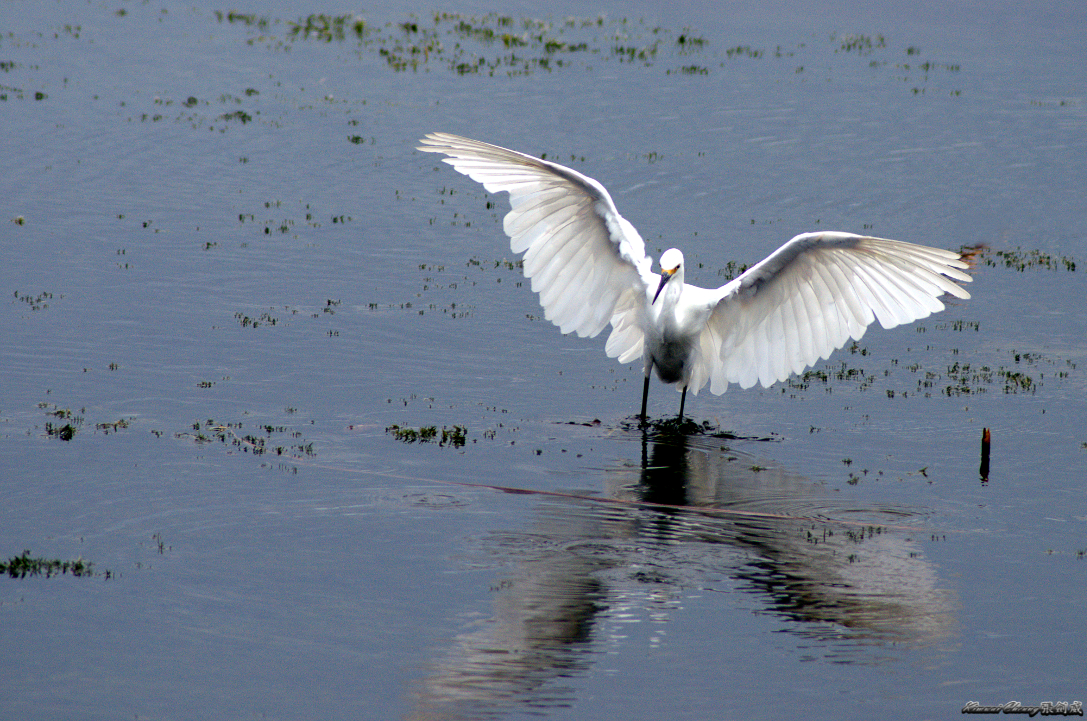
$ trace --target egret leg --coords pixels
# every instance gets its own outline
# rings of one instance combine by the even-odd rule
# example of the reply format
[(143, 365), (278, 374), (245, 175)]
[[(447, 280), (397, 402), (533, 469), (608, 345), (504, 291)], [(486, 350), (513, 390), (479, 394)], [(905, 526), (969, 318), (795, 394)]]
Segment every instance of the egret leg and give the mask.
[(647, 404), (647, 400), (650, 381), (649, 375), (646, 375), (644, 381), (640, 416), (643, 424), (646, 422), (647, 418), (646, 412)]
[(682, 391), (678, 420), (682, 421), (683, 417), (684, 408), (685, 400), (687, 389), (686, 385)]

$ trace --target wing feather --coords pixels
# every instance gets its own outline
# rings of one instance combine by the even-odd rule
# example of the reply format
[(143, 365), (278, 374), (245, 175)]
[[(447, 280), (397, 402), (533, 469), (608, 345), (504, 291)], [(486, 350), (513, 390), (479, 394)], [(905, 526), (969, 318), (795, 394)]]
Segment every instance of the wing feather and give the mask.
[(708, 380), (712, 393), (722, 393), (730, 382), (747, 388), (759, 383), (766, 387), (804, 370), (853, 339), (859, 340), (874, 320), (886, 328), (923, 318), (944, 308), (942, 296), (971, 297), (958, 283), (972, 280), (964, 271), (968, 267), (958, 253), (885, 239), (842, 233), (810, 233), (797, 236), (759, 264), (715, 291), (716, 302), (697, 344), (701, 351), (695, 362), (702, 365), (691, 370), (689, 389), (697, 393)]
[(511, 209), (502, 222), (513, 253), (523, 254), (524, 272), (538, 296), (547, 318), (565, 332), (575, 332), (581, 336), (595, 336), (610, 323), (613, 328), (605, 350), (625, 364), (641, 356), (644, 346), (646, 288), (655, 287), (658, 278), (651, 270), (651, 259), (646, 255), (644, 242), (632, 225), (620, 216), (611, 198), (602, 184), (569, 168), (511, 150), (446, 133), (430, 133), (422, 139), (418, 150), (445, 154), (443, 161), (459, 172), (481, 183), (489, 193), (509, 192)]

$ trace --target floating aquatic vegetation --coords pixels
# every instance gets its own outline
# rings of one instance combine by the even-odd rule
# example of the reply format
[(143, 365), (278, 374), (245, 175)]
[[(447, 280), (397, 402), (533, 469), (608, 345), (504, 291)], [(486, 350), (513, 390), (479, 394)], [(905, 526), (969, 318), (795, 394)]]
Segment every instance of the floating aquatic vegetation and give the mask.
[[(271, 455), (298, 460), (316, 457), (317, 453), (313, 443), (305, 440), (301, 431), (293, 430), (286, 426), (267, 423), (257, 425), (256, 430), (252, 432), (243, 432), (243, 422), (217, 422), (213, 419), (193, 422), (190, 431), (176, 433), (174, 438), (189, 439), (198, 444), (219, 443), (256, 456)], [(275, 436), (288, 435), (290, 440), (276, 442)], [(290, 468), (296, 472), (297, 468)]]
[(313, 14), (298, 22), (288, 22), (289, 31), (288, 36), (291, 40), (306, 39), (315, 39), (325, 42), (342, 41), (351, 36), (361, 39), (366, 34), (367, 26), (362, 16), (350, 15), (331, 16), (326, 14)]
[(957, 332), (971, 331), (980, 332), (980, 321), (968, 321), (959, 319), (947, 322), (939, 322), (934, 325), (934, 330), (951, 330)]
[[(877, 35), (874, 39), (870, 36), (862, 34), (847, 34), (840, 36), (832, 36), (832, 40), (836, 39), (839, 43), (839, 50), (843, 52), (855, 52), (861, 55), (866, 55), (872, 53), (875, 49), (887, 48), (886, 38), (882, 35)], [(920, 52), (911, 45), (911, 49)]]
[[(87, 577), (95, 575), (92, 563), (81, 558), (69, 561), (36, 557), (31, 557), (29, 550), (24, 550), (22, 554), (0, 562), (0, 576), (6, 575), (12, 578), (24, 578), (28, 576), (43, 576), (47, 578), (62, 575), (71, 575), (75, 577)], [(105, 571), (104, 576), (109, 579), (112, 575), (110, 571)]]
[(71, 441), (82, 426), (84, 421), (83, 413), (86, 409), (81, 409), (79, 415), (68, 408), (63, 408), (43, 402), (38, 404), (39, 409), (46, 409), (46, 415), (55, 420), (46, 421), (44, 428), (47, 437), (54, 438), (65, 441)]
[(725, 266), (725, 267), (718, 270), (717, 275), (724, 277), (726, 281), (731, 280), (746, 271), (749, 266), (745, 263), (739, 263), (735, 261), (729, 261)]
[(115, 433), (122, 429), (125, 429), (129, 427), (131, 423), (130, 419), (121, 418), (119, 420), (111, 422), (100, 422), (95, 424), (95, 429), (102, 432), (107, 435), (112, 432)]
[(984, 248), (976, 255), (988, 266), (1009, 268), (1020, 272), (1036, 269), (1075, 272), (1076, 264), (1072, 257), (1060, 255), (1054, 255), (1038, 249), (1025, 249), (1018, 247), (1013, 249), (999, 250)]
[[(353, 216), (342, 213), (329, 215), (318, 214), (317, 210), (309, 203), (298, 201), (298, 207), (294, 212), (298, 215), (284, 215), (277, 212), (289, 205), (281, 199), (263, 202), (263, 209), (270, 212), (261, 217), (255, 212), (240, 212), (237, 217), (240, 224), (259, 225), (258, 232), (264, 235), (272, 235), (273, 233), (288, 234), (298, 230), (322, 228), (326, 221), (335, 224), (344, 224), (355, 221)], [(300, 237), (296, 231), (291, 237)]]
[(918, 66), (919, 69), (927, 73), (931, 70), (943, 69), (949, 72), (959, 72), (961, 68), (960, 64), (937, 63), (926, 61)]
[(51, 422), (45, 423), (45, 431), (47, 436), (57, 438), (64, 441), (70, 441), (75, 435), (79, 424), (66, 423), (63, 425), (55, 425)]
[(1031, 100), (1029, 105), (1036, 107), (1079, 107), (1079, 102), (1062, 98), (1058, 100)]
[[(335, 316), (342, 303), (341, 299), (327, 299), (321, 304), (305, 307), (300, 307), (287, 305), (270, 307), (257, 313), (256, 311), (236, 311), (233, 316), (242, 328), (249, 328), (254, 329), (264, 327), (289, 326), (292, 318), (305, 322)], [(340, 331), (335, 329), (327, 329), (326, 334), (334, 337), (340, 335)], [(200, 383), (200, 387), (211, 387), (214, 383), (206, 381)], [(376, 304), (370, 304), (372, 310), (376, 309)], [(229, 380), (228, 376), (222, 380)]]
[[(43, 429), (47, 437), (70, 442), (84, 426), (86, 409), (82, 408), (77, 411), (45, 402), (40, 402), (38, 408), (44, 410), (49, 419), (44, 424)], [(129, 427), (135, 418), (121, 418), (115, 421), (109, 421), (97, 422), (93, 424), (94, 431), (108, 435)], [(109, 370), (115, 370), (121, 367), (111, 362)], [(85, 367), (84, 372), (89, 371)]]
[(238, 110), (220, 115), (218, 119), (226, 121), (230, 121), (235, 120), (240, 121), (243, 125), (252, 121), (253, 117), (248, 113), (242, 110)]
[(215, 11), (215, 16), (219, 22), (237, 23), (249, 26), (253, 26), (263, 30), (267, 28), (272, 22), (269, 18), (257, 15), (254, 13), (244, 13), (236, 11), (231, 11), (227, 13), (220, 11)]
[[(370, 23), (361, 15), (319, 13), (284, 22), (255, 14), (215, 12), (218, 22), (244, 26), (260, 33), (248, 43), (264, 42), (277, 49), (288, 49), (290, 43), (313, 41), (332, 43), (356, 42), (361, 56), (376, 53), (394, 71), (418, 71), (441, 67), (461, 75), (523, 75), (539, 70), (548, 71), (569, 66), (576, 55), (653, 65), (667, 43), (668, 57), (698, 53), (709, 44), (707, 39), (686, 28), (677, 34), (664, 28), (625, 18), (613, 21), (601, 17), (565, 19), (558, 21), (518, 18), (496, 12), (478, 16), (438, 11), (424, 18), (411, 13), (407, 20), (387, 22), (383, 27)], [(280, 40), (270, 35), (276, 26), (286, 26), (286, 35)]]
[(760, 49), (755, 49), (747, 45), (737, 45), (737, 46), (726, 49), (725, 53), (728, 58), (731, 59), (735, 57), (758, 58), (763, 56), (764, 51)]
[[(194, 129), (216, 130), (226, 133), (231, 126), (244, 125), (255, 121), (260, 112), (258, 108), (245, 109), (237, 108), (247, 99), (228, 93), (222, 93), (214, 100), (201, 100), (194, 96), (187, 96), (181, 99), (157, 96), (151, 101), (152, 108), (127, 117), (128, 122), (137, 121), (144, 123), (182, 123), (190, 125)], [(259, 99), (259, 90), (249, 87), (242, 92), (252, 102)], [(226, 106), (234, 109), (216, 113), (213, 109), (215, 105)], [(169, 109), (176, 107), (180, 111), (175, 113)], [(213, 110), (211, 114), (205, 114), (207, 110)], [(126, 103), (121, 105), (127, 107)]]
[[(883, 389), (888, 399), (942, 396), (953, 397), (997, 392), (1007, 394), (1036, 394), (1048, 379), (1065, 380), (1076, 370), (1076, 362), (1039, 353), (1010, 351), (1010, 362), (1004, 363), (953, 361), (935, 370), (925, 368), (920, 362), (904, 363), (892, 358), (880, 374), (870, 374), (860, 367), (852, 367), (847, 360), (810, 369), (787, 380), (781, 391), (794, 396), (815, 386), (822, 387), (829, 395), (842, 383), (853, 383), (856, 391), (864, 392), (878, 386)], [(939, 323), (932, 329), (956, 332), (979, 332), (980, 322), (957, 320)], [(917, 377), (913, 387), (885, 387), (899, 377), (895, 369), (903, 369)], [(855, 342), (849, 349), (852, 355), (868, 356), (868, 350)], [(952, 348), (950, 355), (957, 356), (960, 350)]]
[[(678, 72), (689, 75), (707, 75), (709, 72), (708, 68), (696, 65), (690, 65), (679, 68)], [(670, 74), (674, 71), (671, 70), (666, 71)]]
[(700, 50), (707, 44), (707, 40), (703, 37), (690, 35), (688, 28), (676, 38), (676, 44), (683, 50)]
[(395, 424), (386, 428), (386, 433), (391, 434), (396, 440), (407, 443), (424, 443), (437, 442), (440, 447), (461, 447), (465, 445), (467, 437), (467, 427), (459, 425), (453, 425), (451, 429), (444, 426), (439, 430), (436, 426), (424, 426), (419, 428), (405, 427)]
[[(830, 51), (870, 58), (873, 69), (889, 64), (907, 72), (911, 67), (885, 58), (892, 51), (890, 40), (881, 34), (834, 34), (820, 48), (807, 42), (788, 47), (761, 48), (743, 42), (715, 51), (712, 40), (691, 26), (676, 30), (633, 18), (571, 17), (560, 20), (541, 20), (492, 12), (481, 15), (438, 11), (421, 15), (412, 13), (403, 19), (374, 23), (355, 13), (334, 14), (318, 13), (287, 20), (242, 13), (215, 13), (219, 22), (244, 27), (249, 31), (248, 45), (260, 43), (273, 50), (288, 52), (295, 43), (310, 42), (352, 46), (360, 59), (378, 58), (395, 72), (427, 72), (442, 70), (466, 76), (509, 77), (576, 68), (589, 71), (608, 61), (649, 68), (664, 64), (666, 74), (705, 76), (735, 59), (792, 58), (797, 54)], [(940, 69), (957, 73), (960, 65), (926, 60), (914, 67), (928, 83), (930, 73)], [(908, 44), (903, 51), (911, 60), (921, 55), (920, 47)], [(907, 89), (922, 96), (927, 90), (925, 83)], [(804, 72), (804, 65), (789, 68), (793, 77)], [(958, 90), (949, 90), (952, 97), (962, 93)], [(702, 62), (689, 62), (696, 55)]]
[(1046, 367), (1051, 368), (1050, 375), (1062, 379), (1067, 378), (1077, 365), (1069, 359), (1061, 363), (1058, 359), (1035, 353), (1013, 352), (1012, 357), (1015, 365), (992, 367), (986, 364), (975, 364), (955, 362), (948, 366), (945, 374), (941, 375), (929, 372), (918, 383), (918, 388), (932, 388), (943, 382), (941, 391), (944, 395), (953, 396), (985, 393), (994, 388), (1006, 394), (1035, 394), (1044, 383)]
[(267, 312), (263, 312), (255, 319), (239, 311), (234, 314), (235, 319), (237, 319), (243, 328), (257, 328), (263, 325), (275, 326), (279, 321), (279, 319)]
[[(54, 296), (53, 292), (44, 291), (35, 295), (30, 293), (21, 293), (17, 290), (12, 294), (15, 299), (24, 303), (33, 311), (38, 311), (47, 309)], [(58, 297), (63, 298), (63, 293)]]
[(929, 398), (934, 393), (947, 396), (956, 396), (984, 394), (995, 390), (1005, 394), (1036, 394), (1045, 382), (1047, 371), (1050, 377), (1060, 380), (1067, 379), (1076, 368), (1076, 363), (1067, 359), (1063, 360), (1037, 353), (1010, 351), (1012, 365), (994, 365), (987, 363), (974, 363), (955, 361), (945, 367), (942, 372), (922, 369), (920, 364), (911, 364), (905, 369), (919, 375), (915, 392)]

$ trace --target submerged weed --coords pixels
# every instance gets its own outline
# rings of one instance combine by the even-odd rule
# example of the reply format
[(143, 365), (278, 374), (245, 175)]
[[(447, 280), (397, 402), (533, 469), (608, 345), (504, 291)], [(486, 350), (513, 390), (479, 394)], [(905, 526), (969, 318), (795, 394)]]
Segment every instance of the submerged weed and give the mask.
[[(56, 405), (45, 402), (40, 402), (37, 407), (44, 410), (48, 419), (44, 424), (44, 430), (47, 437), (54, 438), (64, 441), (71, 441), (83, 427), (85, 420), (85, 408), (74, 411), (70, 408), (62, 408)], [(121, 418), (115, 421), (98, 422), (93, 424), (94, 430), (102, 432), (106, 435), (117, 432), (130, 426), (134, 418)]]
[(56, 426), (50, 422), (45, 423), (45, 431), (47, 436), (59, 438), (64, 441), (71, 441), (76, 433), (77, 427), (68, 422), (62, 426)]
[(239, 311), (234, 314), (234, 318), (238, 321), (243, 328), (256, 328), (262, 325), (275, 326), (279, 321), (279, 319), (267, 312), (263, 312), (255, 319)]
[(412, 443), (416, 442), (423, 443), (433, 442), (437, 440), (439, 447), (449, 446), (454, 447), (461, 447), (465, 445), (467, 437), (467, 430), (465, 426), (455, 425), (450, 428), (442, 427), (439, 435), (439, 429), (435, 426), (424, 426), (419, 428), (405, 427), (395, 424), (386, 428), (386, 433), (391, 434), (396, 440), (407, 443)]
[(755, 59), (761, 57), (764, 53), (762, 50), (754, 49), (747, 45), (738, 45), (726, 50), (726, 56), (730, 59), (737, 57), (743, 57)]
[[(6, 575), (12, 578), (24, 578), (28, 576), (43, 576), (47, 578), (57, 575), (71, 575), (77, 577), (88, 577), (94, 575), (92, 563), (81, 558), (70, 561), (64, 561), (30, 556), (30, 550), (24, 550), (22, 554), (11, 558), (5, 562), (0, 560), (0, 575)], [(104, 575), (108, 578), (112, 575), (107, 570)]]
[(224, 21), (231, 24), (239, 24), (256, 27), (262, 30), (266, 29), (272, 22), (269, 18), (251, 13), (244, 13), (236, 11), (231, 11), (227, 13), (220, 11), (215, 11), (217, 21), (221, 23)]
[(343, 41), (349, 37), (361, 39), (366, 35), (367, 25), (362, 17), (348, 14), (337, 16), (322, 14), (312, 14), (298, 22), (288, 22), (289, 29), (288, 36), (291, 40), (297, 40), (314, 39), (328, 43), (335, 41)]
[(43, 402), (38, 404), (39, 408), (45, 409), (50, 408), (45, 414), (57, 421), (49, 420), (43, 425), (47, 437), (54, 438), (67, 442), (72, 440), (84, 422), (84, 418), (81, 414), (84, 409), (78, 414), (67, 408), (63, 408)]
[(1020, 247), (1012, 249), (994, 251), (987, 248), (980, 249), (976, 254), (987, 266), (997, 267), (1001, 266), (1021, 272), (1036, 269), (1073, 272), (1077, 269), (1073, 257), (1055, 255), (1036, 249), (1024, 249)]
[(876, 49), (886, 48), (886, 39), (881, 35), (877, 35), (874, 39), (870, 36), (859, 34), (848, 34), (839, 37), (839, 50), (845, 52), (855, 52), (861, 55), (867, 55), (871, 53)]
[[(33, 311), (37, 311), (47, 309), (54, 296), (53, 292), (44, 291), (36, 295), (28, 293), (21, 293), (18, 291), (14, 291), (13, 296), (15, 299), (24, 303)], [(58, 297), (64, 298), (63, 294)]]
[(237, 120), (244, 124), (253, 120), (252, 116), (243, 110), (236, 110), (236, 111), (225, 113), (219, 116), (219, 119), (226, 121)]
[(727, 280), (731, 280), (746, 271), (749, 267), (747, 264), (739, 263), (735, 261), (729, 261), (724, 268), (718, 270), (718, 276), (722, 276)]
[(95, 429), (102, 432), (107, 435), (112, 432), (115, 433), (122, 429), (128, 428), (131, 422), (132, 421), (122, 418), (113, 422), (101, 422), (95, 424)]
[[(726, 68), (727, 59), (791, 58), (807, 46), (807, 42), (784, 50), (780, 45), (771, 51), (742, 43), (715, 51), (710, 40), (696, 28), (671, 29), (633, 18), (569, 17), (559, 21), (522, 18), (496, 12), (477, 15), (438, 11), (422, 15), (411, 13), (405, 18), (377, 25), (354, 13), (333, 14), (315, 13), (288, 20), (247, 13), (216, 11), (219, 22), (243, 26), (249, 33), (247, 45), (261, 44), (274, 51), (289, 51), (293, 43), (335, 43), (353, 49), (360, 58), (376, 58), (395, 72), (430, 72), (438, 70), (464, 76), (511, 77), (573, 69), (592, 71), (602, 63), (615, 62), (649, 68), (663, 62), (669, 65), (665, 74), (708, 75), (712, 67)], [(881, 35), (850, 34), (829, 36), (825, 49), (865, 57), (888, 49), (888, 40)], [(927, 83), (929, 73), (939, 68), (957, 72), (959, 65), (924, 62), (919, 68)], [(906, 56), (912, 60), (922, 52), (916, 45), (906, 47)], [(886, 67), (889, 61), (872, 59), (872, 67)], [(689, 59), (696, 54), (703, 62), (692, 64)], [(894, 68), (908, 71), (911, 65), (897, 64)], [(787, 68), (801, 74), (804, 65)], [(923, 94), (926, 88), (917, 86), (914, 93)]]
[[(305, 441), (301, 432), (285, 426), (276, 426), (265, 424), (258, 426), (255, 432), (242, 433), (243, 423), (239, 421), (223, 423), (217, 422), (212, 418), (205, 421), (197, 421), (191, 424), (191, 432), (180, 432), (175, 434), (175, 439), (187, 438), (198, 444), (212, 443), (216, 442), (256, 456), (272, 455), (297, 460), (317, 457), (317, 453), (313, 443)], [(276, 443), (273, 436), (282, 434), (289, 436), (290, 440)], [(292, 467), (288, 469), (296, 472), (297, 468)]]

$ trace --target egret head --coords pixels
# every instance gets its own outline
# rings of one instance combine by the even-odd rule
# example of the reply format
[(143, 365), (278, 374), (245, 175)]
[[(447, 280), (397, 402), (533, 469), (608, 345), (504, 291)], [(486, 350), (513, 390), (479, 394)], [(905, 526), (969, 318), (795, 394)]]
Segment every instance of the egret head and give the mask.
[(680, 283), (682, 283), (682, 277), (683, 255), (681, 251), (675, 248), (671, 248), (663, 253), (660, 259), (661, 271), (661, 280), (655, 295), (654, 296), (654, 303), (667, 283), (674, 278), (678, 278)]

